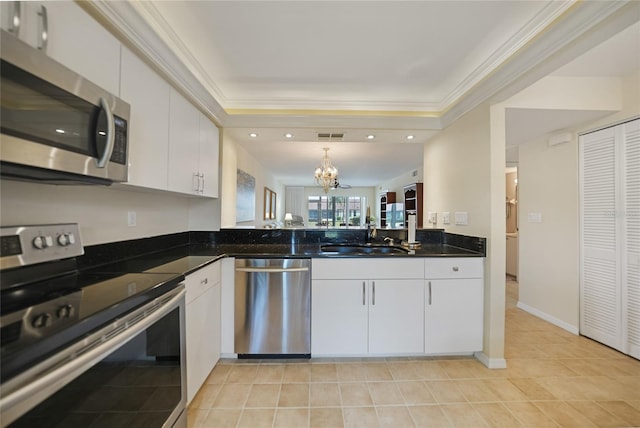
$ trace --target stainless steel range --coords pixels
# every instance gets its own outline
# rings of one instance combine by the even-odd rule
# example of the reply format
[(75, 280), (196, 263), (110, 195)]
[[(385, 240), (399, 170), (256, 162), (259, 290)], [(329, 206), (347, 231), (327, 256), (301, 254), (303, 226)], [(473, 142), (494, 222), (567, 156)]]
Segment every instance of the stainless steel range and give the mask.
[[(1, 287), (0, 426), (72, 426), (105, 426), (186, 427), (186, 376), (184, 344), (184, 288), (181, 276), (173, 274), (113, 272), (101, 267), (79, 272), (75, 259), (84, 253), (77, 224), (1, 227), (0, 281)], [(159, 350), (172, 349), (170, 354)]]

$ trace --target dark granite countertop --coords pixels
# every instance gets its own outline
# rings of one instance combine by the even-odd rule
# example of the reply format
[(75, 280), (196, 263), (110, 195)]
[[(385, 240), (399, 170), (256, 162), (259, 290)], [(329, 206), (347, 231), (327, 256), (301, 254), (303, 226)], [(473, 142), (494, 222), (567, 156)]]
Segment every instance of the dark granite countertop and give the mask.
[(483, 254), (473, 251), (444, 244), (424, 244), (418, 249), (405, 253), (377, 254), (346, 253), (340, 253), (322, 252), (320, 248), (322, 244), (304, 244), (296, 245), (274, 244), (233, 244), (227, 245), (223, 244), (218, 247), (220, 251), (228, 256), (245, 258), (252, 257), (273, 257), (306, 258), (310, 257), (315, 258), (353, 258), (374, 257), (372, 258), (387, 257), (397, 258), (400, 257), (483, 257)]
[[(435, 258), (450, 257), (485, 257), (485, 238), (466, 237), (461, 235), (448, 235), (445, 240), (442, 231), (428, 231), (423, 234), (421, 247), (409, 252), (375, 254), (326, 252), (321, 251), (321, 245), (339, 245), (359, 243), (361, 231), (350, 231), (346, 234), (336, 235), (334, 231), (269, 231), (259, 230), (244, 233), (233, 230), (221, 232), (218, 236), (207, 233), (186, 234), (182, 233), (122, 242), (85, 247), (85, 254), (79, 262), (80, 270), (89, 269), (103, 271), (129, 273), (139, 272), (189, 274), (224, 257), (256, 258), (376, 258), (431, 257)], [(384, 244), (380, 242), (375, 243), (379, 246)]]

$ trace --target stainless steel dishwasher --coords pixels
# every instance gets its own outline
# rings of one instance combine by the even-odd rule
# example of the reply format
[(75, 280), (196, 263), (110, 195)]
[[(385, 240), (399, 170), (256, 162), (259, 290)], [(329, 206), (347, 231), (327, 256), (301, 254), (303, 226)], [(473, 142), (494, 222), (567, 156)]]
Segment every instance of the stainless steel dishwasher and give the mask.
[(311, 302), (310, 259), (273, 258), (263, 259), (235, 259), (235, 351), (239, 358), (292, 357), (310, 357), (310, 337), (311, 331), (310, 320)]

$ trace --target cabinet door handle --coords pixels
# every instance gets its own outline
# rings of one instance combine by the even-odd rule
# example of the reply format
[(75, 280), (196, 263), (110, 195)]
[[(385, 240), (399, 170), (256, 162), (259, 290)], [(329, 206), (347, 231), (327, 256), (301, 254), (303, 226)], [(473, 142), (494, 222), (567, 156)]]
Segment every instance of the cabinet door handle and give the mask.
[(39, 19), (38, 22), (38, 49), (46, 53), (48, 44), (48, 17), (46, 8), (44, 5), (40, 5), (37, 15), (38, 14)]
[(366, 285), (364, 280), (362, 283), (362, 303), (364, 307), (366, 304)]
[(199, 192), (200, 186), (200, 175), (196, 172), (194, 172), (193, 175), (192, 183), (192, 187), (195, 192)]
[(8, 31), (18, 37), (21, 23), (21, 1), (13, 1), (9, 3), (9, 8), (8, 14), (11, 20), (9, 24)]
[(455, 272), (458, 272), (459, 271), (459, 267), (457, 266), (455, 266), (451, 269)]
[(372, 305), (375, 305), (375, 281), (373, 281), (372, 286)]
[(202, 194), (204, 193), (205, 185), (205, 177), (204, 173), (200, 173), (199, 176), (201, 180), (200, 191), (201, 195)]
[(428, 283), (428, 305), (432, 305), (432, 285), (430, 280)]
[(205, 285), (208, 284), (208, 278), (205, 278), (201, 280), (201, 285)]

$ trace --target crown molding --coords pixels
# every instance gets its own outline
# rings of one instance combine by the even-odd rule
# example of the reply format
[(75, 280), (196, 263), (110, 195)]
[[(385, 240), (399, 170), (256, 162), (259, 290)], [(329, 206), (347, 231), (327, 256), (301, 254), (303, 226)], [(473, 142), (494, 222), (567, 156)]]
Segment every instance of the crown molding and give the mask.
[[(311, 124), (334, 123), (339, 118), (332, 113), (339, 112), (353, 126), (363, 126), (383, 117), (393, 127), (406, 125), (410, 128), (437, 129), (448, 126), (467, 112), (500, 94), (504, 97), (508, 88), (522, 88), (547, 74), (567, 61), (565, 56), (560, 59), (558, 54), (573, 47), (573, 58), (596, 44), (594, 40), (610, 35), (640, 19), (640, 3), (634, 0), (551, 2), (468, 76), (440, 103), (379, 100), (337, 100), (330, 101), (284, 100), (277, 98), (229, 100), (161, 15), (151, 2), (98, 0), (77, 3), (115, 33), (126, 44), (143, 56), (151, 65), (220, 126), (243, 126), (251, 121), (289, 124), (301, 118)], [(406, 112), (404, 117), (390, 117), (389, 111)], [(600, 33), (584, 37), (595, 30)], [(328, 114), (318, 114), (322, 110), (329, 110)]]
[(173, 31), (169, 36), (166, 30), (168, 26), (150, 2), (96, 0), (89, 2), (82, 1), (77, 3), (104, 25), (112, 30), (121, 41), (140, 55), (158, 72), (164, 77), (179, 91), (189, 99), (218, 125), (222, 125), (227, 115), (218, 100), (211, 94), (215, 92), (215, 85), (210, 86), (209, 80), (201, 69), (194, 71), (188, 58), (183, 57), (187, 50), (182, 44), (182, 48), (176, 48), (176, 44), (181, 43)]
[(474, 108), (487, 101), (499, 102), (521, 90), (623, 29), (640, 19), (640, 2), (621, 0), (616, 2), (580, 1), (557, 18), (553, 24), (549, 26), (516, 52), (492, 73), (477, 84), (463, 95), (445, 111), (442, 117), (442, 126), (446, 127)]
[(321, 110), (350, 112), (363, 111), (368, 112), (372, 111), (386, 112), (393, 111), (406, 112), (411, 114), (435, 115), (439, 116), (441, 111), (439, 103), (434, 103), (405, 100), (406, 101), (390, 100), (360, 99), (358, 100), (351, 99), (311, 100), (291, 99), (273, 97), (269, 98), (236, 99), (225, 106), (226, 112), (244, 110), (276, 110), (280, 111), (291, 110), (298, 110), (321, 111)]
[(575, 5), (577, 0), (563, 2), (550, 2), (541, 10), (515, 34), (507, 40), (491, 55), (484, 61), (446, 96), (440, 103), (438, 107), (438, 111), (444, 111), (451, 107), (454, 103), (462, 98), (469, 92), (480, 82), (496, 70), (506, 61), (507, 61), (535, 37), (542, 32), (562, 15)]
[(344, 115), (339, 111), (334, 111), (327, 115), (325, 111), (267, 110), (256, 112), (246, 110), (236, 114), (229, 114), (225, 122), (225, 127), (234, 128), (303, 128), (307, 127), (314, 128), (333, 128), (405, 130), (438, 130), (442, 129), (440, 117), (412, 115), (414, 116), (402, 115), (398, 116), (377, 114), (377, 112), (371, 112), (367, 115), (360, 114)]

